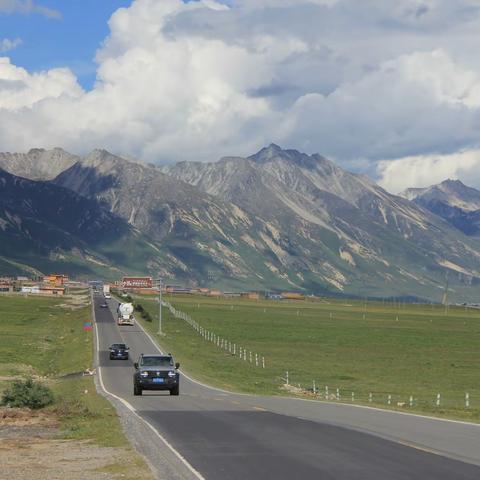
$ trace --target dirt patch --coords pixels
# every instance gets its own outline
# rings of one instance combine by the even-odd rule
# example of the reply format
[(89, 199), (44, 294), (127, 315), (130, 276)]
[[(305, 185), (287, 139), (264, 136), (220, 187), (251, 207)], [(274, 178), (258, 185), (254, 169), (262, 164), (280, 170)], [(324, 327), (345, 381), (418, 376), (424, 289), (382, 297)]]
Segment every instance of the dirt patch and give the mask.
[(2, 467), (0, 474), (1, 479), (29, 480), (33, 478), (40, 480), (72, 479), (79, 480), (112, 479), (121, 477), (121, 474), (109, 473), (104, 471), (120, 460), (126, 452), (121, 449), (94, 446), (84, 442), (68, 440), (16, 437), (18, 438), (0, 439), (0, 463)]
[(58, 423), (57, 419), (53, 414), (42, 411), (36, 411), (25, 408), (10, 408), (2, 407), (0, 410), (0, 438), (2, 438), (10, 426), (38, 426), (56, 428), (58, 427)]
[(90, 296), (81, 294), (69, 294), (71, 295), (66, 295), (63, 299), (65, 303), (58, 304), (56, 307), (63, 308), (69, 310), (75, 310), (80, 309), (86, 307), (90, 304)]
[(130, 479), (151, 480), (153, 477), (147, 468), (130, 449), (103, 447), (84, 441), (59, 439), (60, 433), (56, 416), (48, 412), (34, 411), (28, 409), (0, 408), (0, 480), (14, 479), (19, 480), (57, 480), (68, 478), (69, 480)]

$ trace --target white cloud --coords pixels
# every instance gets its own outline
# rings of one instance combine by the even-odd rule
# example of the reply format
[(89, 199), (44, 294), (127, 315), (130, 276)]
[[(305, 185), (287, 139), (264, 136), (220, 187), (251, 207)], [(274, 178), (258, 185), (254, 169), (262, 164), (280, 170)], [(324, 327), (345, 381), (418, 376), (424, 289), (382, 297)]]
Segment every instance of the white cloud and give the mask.
[(291, 112), (291, 137), (309, 150), (321, 146), (322, 153), (353, 162), (357, 158), (368, 158), (375, 162), (379, 159), (398, 158), (418, 152), (444, 151), (477, 144), (479, 140), (475, 127), (479, 119), (480, 75), (456, 64), (442, 49), (429, 52), (414, 52), (380, 64), (377, 68), (356, 81), (342, 84), (328, 96), (314, 93), (304, 95), (297, 100)]
[(48, 18), (52, 18), (56, 19), (61, 18), (61, 13), (57, 10), (46, 7), (38, 4), (33, 1), (35, 0), (0, 0), (0, 13), (5, 13), (9, 14), (18, 13), (25, 15), (36, 13), (44, 16)]
[(18, 46), (22, 44), (22, 40), (19, 38), (12, 39), (6, 38), (0, 40), (0, 53), (5, 53), (14, 49)]
[[(16, 112), (25, 114), (27, 118), (34, 113), (33, 109), (37, 104), (51, 100), (56, 100), (64, 96), (72, 99), (78, 99), (82, 92), (74, 76), (68, 69), (60, 68), (38, 73), (31, 75), (24, 69), (13, 65), (7, 57), (0, 57), (0, 112)], [(54, 119), (49, 119), (51, 123)]]
[(378, 164), (378, 172), (381, 186), (392, 192), (397, 193), (411, 187), (427, 187), (439, 183), (448, 178), (453, 179), (458, 179), (469, 185), (480, 186), (480, 149), (478, 150), (463, 151), (454, 154), (444, 155), (433, 155), (415, 156), (407, 157), (390, 161), (383, 161)]
[(92, 91), (82, 91), (70, 69), (58, 69), (34, 73), (14, 66), (5, 58), (0, 64), (0, 142), (5, 150), (24, 150), (34, 146), (61, 146), (81, 154), (98, 146), (151, 161), (190, 159), (212, 160), (226, 154), (249, 154), (270, 141), (330, 156), (344, 165), (375, 173), (379, 161), (410, 157), (428, 158), (436, 152), (444, 155), (479, 149), (480, 93), (480, 61), (476, 49), (467, 47), (480, 39), (478, 28), (480, 6), (472, 0), (383, 0), (237, 0), (229, 7), (213, 0), (184, 3), (180, 0), (135, 0), (130, 7), (117, 10), (109, 21), (110, 32), (97, 53), (97, 81)]

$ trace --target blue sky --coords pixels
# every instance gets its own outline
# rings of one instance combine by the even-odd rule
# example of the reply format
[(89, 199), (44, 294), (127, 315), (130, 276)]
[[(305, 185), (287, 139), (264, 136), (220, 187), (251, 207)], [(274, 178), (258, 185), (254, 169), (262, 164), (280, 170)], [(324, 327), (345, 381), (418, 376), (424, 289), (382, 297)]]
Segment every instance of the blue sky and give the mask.
[(19, 38), (23, 41), (20, 45), (8, 52), (12, 62), (31, 71), (46, 70), (58, 67), (69, 67), (76, 75), (80, 84), (87, 89), (91, 88), (95, 79), (96, 65), (94, 59), (96, 50), (100, 47), (102, 41), (108, 34), (108, 19), (117, 8), (130, 6), (131, 0), (41, 0), (41, 5), (61, 13), (61, 18), (51, 18), (40, 13), (0, 13), (0, 37), (13, 39)]

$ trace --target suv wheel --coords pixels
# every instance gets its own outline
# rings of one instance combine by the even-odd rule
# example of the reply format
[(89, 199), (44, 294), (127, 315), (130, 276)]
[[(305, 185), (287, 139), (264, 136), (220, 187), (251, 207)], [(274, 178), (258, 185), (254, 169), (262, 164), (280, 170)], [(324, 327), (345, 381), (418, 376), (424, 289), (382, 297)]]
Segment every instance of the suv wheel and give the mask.
[(171, 389), (170, 391), (170, 395), (178, 396), (179, 394), (179, 385), (177, 385), (177, 386)]
[(137, 396), (143, 395), (142, 394), (142, 388), (141, 388), (136, 385), (134, 385), (134, 395)]

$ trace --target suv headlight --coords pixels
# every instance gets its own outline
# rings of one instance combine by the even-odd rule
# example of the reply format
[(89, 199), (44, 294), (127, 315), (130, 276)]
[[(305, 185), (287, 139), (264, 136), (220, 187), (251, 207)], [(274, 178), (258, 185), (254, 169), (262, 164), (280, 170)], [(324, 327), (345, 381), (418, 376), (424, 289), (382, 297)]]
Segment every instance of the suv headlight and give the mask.
[(144, 377), (148, 377), (148, 372), (144, 371), (145, 372), (141, 372), (140, 375), (140, 376)]
[(176, 376), (176, 373), (172, 371), (169, 371), (168, 373), (168, 377), (172, 378)]

